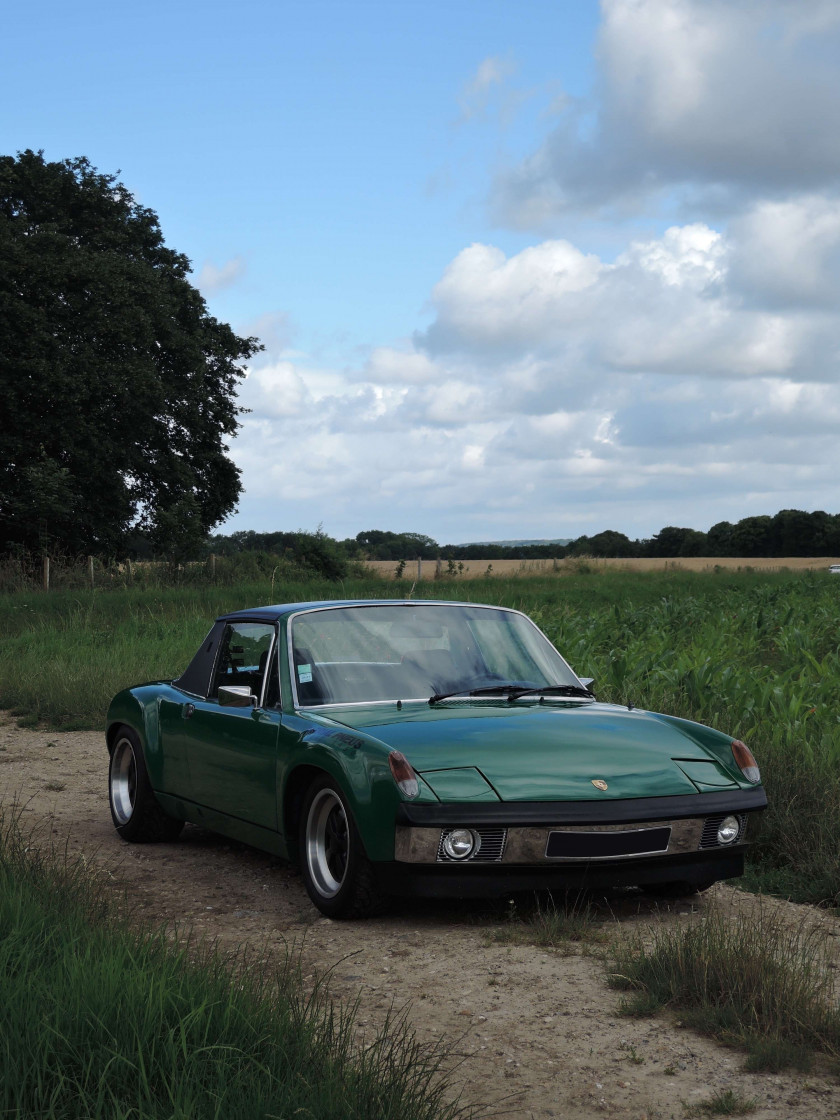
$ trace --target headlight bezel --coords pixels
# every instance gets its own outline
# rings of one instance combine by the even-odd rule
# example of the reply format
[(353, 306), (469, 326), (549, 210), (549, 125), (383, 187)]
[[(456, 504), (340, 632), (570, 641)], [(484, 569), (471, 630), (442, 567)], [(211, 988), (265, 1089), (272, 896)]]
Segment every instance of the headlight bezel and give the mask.
[[(475, 856), (480, 848), (480, 838), (475, 830), (464, 827), (451, 829), (442, 837), (441, 844), (444, 852), (448, 858), (456, 862), (463, 862)], [(459, 851), (456, 846), (459, 842), (468, 846)]]
[(718, 843), (722, 846), (727, 847), (736, 842), (740, 836), (741, 830), (741, 822), (736, 815), (729, 814), (721, 820), (717, 828), (716, 834)]

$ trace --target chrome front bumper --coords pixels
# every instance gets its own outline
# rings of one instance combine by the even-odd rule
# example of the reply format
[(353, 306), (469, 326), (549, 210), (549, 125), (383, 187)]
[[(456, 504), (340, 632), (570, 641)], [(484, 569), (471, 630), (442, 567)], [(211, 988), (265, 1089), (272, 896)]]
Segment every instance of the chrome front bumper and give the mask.
[[(722, 851), (744, 844), (746, 831), (746, 814), (735, 812), (683, 819), (660, 819), (634, 823), (576, 825), (563, 823), (534, 826), (510, 826), (469, 823), (468, 813), (463, 825), (428, 826), (397, 824), (395, 834), (395, 861), (408, 864), (446, 864), (457, 866), (476, 864), (493, 864), (538, 866), (598, 861), (637, 860), (641, 858), (672, 856), (707, 851)], [(454, 860), (445, 855), (442, 843), (444, 836), (455, 827), (469, 828), (479, 839), (477, 850), (464, 860)], [(737, 836), (729, 846), (717, 842), (717, 828), (720, 821), (727, 815), (737, 816), (741, 826)]]

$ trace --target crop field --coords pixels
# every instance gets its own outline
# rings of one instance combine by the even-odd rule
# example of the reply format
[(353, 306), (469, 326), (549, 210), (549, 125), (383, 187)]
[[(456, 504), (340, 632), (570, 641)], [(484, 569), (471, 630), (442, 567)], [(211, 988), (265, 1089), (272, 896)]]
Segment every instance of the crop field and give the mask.
[[(813, 570), (825, 571), (831, 563), (840, 563), (840, 557), (761, 557), (757, 558), (705, 557), (593, 558), (572, 557), (553, 559), (508, 559), (482, 560), (476, 559), (453, 562), (458, 578), (474, 579), (491, 576), (504, 577), (546, 575), (552, 573), (575, 575), (586, 569), (599, 571), (614, 570), (645, 572), (686, 571), (709, 572), (720, 570), (776, 572)], [(381, 578), (395, 579), (399, 563), (392, 560), (370, 560), (364, 565)], [(437, 560), (420, 561), (419, 580), (435, 579), (438, 569)], [(418, 572), (418, 560), (406, 560), (403, 575), (413, 579)], [(451, 574), (448, 561), (440, 561), (440, 575), (445, 576)]]
[[(755, 887), (803, 901), (840, 904), (840, 580), (824, 572), (686, 571), (637, 572), (594, 567), (560, 575), (550, 572), (530, 578), (422, 581), (413, 592), (419, 598), (449, 598), (510, 605), (531, 615), (580, 675), (595, 677), (598, 698), (667, 712), (707, 723), (748, 742), (758, 759), (770, 800), (753, 845), (748, 880)], [(121, 687), (149, 679), (170, 678), (182, 670), (217, 613), (272, 600), (270, 584), (266, 582), (240, 586), (10, 594), (0, 597), (0, 702), (24, 724), (76, 729), (101, 727), (109, 698)], [(274, 585), (274, 601), (406, 595), (413, 582), (371, 580)]]

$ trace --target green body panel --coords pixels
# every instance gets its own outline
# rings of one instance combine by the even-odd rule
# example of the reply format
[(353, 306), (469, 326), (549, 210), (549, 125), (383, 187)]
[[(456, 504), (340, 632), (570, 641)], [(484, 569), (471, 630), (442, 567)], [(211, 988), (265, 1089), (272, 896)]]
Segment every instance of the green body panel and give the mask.
[[(163, 807), (175, 816), (288, 858), (297, 854), (296, 828), (284, 817), (285, 791), (302, 767), (310, 782), (316, 770), (330, 775), (345, 792), (370, 859), (394, 859), (394, 816), (402, 797), (392, 777), (388, 763), (389, 747), (370, 736), (348, 735), (346, 727), (324, 717), (302, 718), (299, 714), (248, 708), (220, 709), (216, 701), (202, 701), (163, 681), (118, 693), (108, 709), (109, 736), (119, 723), (134, 728), (141, 740), (151, 784)], [(433, 792), (425, 785), (422, 800), (437, 801)], [(195, 710), (187, 718), (188, 706)]]
[[(649, 713), (651, 717), (679, 732), (690, 742), (698, 746), (721, 765), (725, 773), (731, 775), (738, 785), (744, 788), (750, 788), (748, 784), (734, 762), (731, 747), (733, 737), (719, 732), (703, 724), (673, 716), (657, 713)], [(688, 751), (679, 756), (686, 758), (692, 757)]]
[(459, 768), (427, 771), (422, 776), (441, 801), (462, 802), (487, 801), (500, 801), (499, 797), (477, 768)]
[[(708, 763), (725, 758), (724, 746), (731, 764), (721, 772), (735, 787), (750, 788), (744, 780), (738, 781), (727, 737), (704, 728), (718, 748), (718, 760), (710, 759), (709, 748), (690, 733), (695, 726), (687, 721), (672, 722), (645, 711), (598, 703), (584, 705), (524, 703), (483, 703), (404, 706), (400, 712), (393, 706), (347, 707), (330, 713), (353, 730), (370, 732), (403, 753), (420, 773), (429, 775), (429, 783), (442, 800), (446, 800), (430, 772), (446, 768), (476, 767), (503, 801), (595, 800), (691, 794), (701, 789), (675, 759)], [(608, 788), (604, 793), (591, 785), (594, 779), (606, 780)], [(721, 788), (712, 774), (710, 783)]]
[(737, 789), (737, 784), (725, 772), (718, 762), (711, 761), (681, 760), (677, 761), (681, 769), (697, 787), (700, 791), (720, 789)]
[(178, 759), (174, 756), (164, 757), (161, 749), (159, 729), (159, 701), (169, 686), (168, 682), (153, 682), (118, 692), (109, 706), (107, 717), (108, 739), (110, 744), (112, 731), (121, 723), (137, 731), (144, 749), (144, 757), (153, 788), (164, 788), (164, 773), (168, 778), (170, 770), (177, 769)]
[(161, 706), (160, 726), (166, 754), (172, 741), (169, 735), (170, 726), (174, 725), (178, 743), (183, 745), (189, 776), (189, 786), (178, 790), (166, 781), (163, 787), (240, 820), (274, 831), (278, 828), (277, 799), (276, 795), (280, 712), (249, 708), (220, 708), (217, 701), (189, 700), (193, 712), (189, 718), (183, 718), (180, 713), (184, 705), (169, 701)]
[[(290, 743), (293, 738), (296, 744), (281, 751), (278, 779), (281, 803), (286, 785), (294, 780), (296, 771), (303, 767), (324, 771), (336, 780), (346, 794), (369, 858), (376, 860), (394, 860), (394, 821), (398, 805), (404, 800), (392, 776), (388, 760), (391, 748), (371, 736), (348, 735), (345, 727), (321, 716), (311, 717), (307, 714), (283, 715), (283, 727)], [(428, 790), (425, 800), (434, 802), (437, 798)], [(289, 836), (290, 848), (296, 848), (296, 837)]]
[(284, 858), (289, 859), (289, 849), (282, 834), (213, 810), (194, 802), (156, 791), (156, 796), (163, 808), (175, 817), (219, 833), (241, 842)]

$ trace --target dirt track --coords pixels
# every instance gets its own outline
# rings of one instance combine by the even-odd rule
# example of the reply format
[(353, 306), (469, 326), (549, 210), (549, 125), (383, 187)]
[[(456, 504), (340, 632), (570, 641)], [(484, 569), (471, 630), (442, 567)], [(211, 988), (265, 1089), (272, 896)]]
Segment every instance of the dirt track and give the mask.
[[(615, 1014), (618, 996), (603, 985), (603, 964), (584, 950), (561, 951), (492, 944), (493, 931), (505, 928), (504, 909), (446, 904), (404, 905), (389, 917), (363, 923), (335, 923), (317, 915), (292, 867), (270, 857), (188, 825), (177, 844), (153, 846), (125, 845), (113, 831), (107, 806), (104, 738), (100, 734), (27, 731), (0, 714), (0, 799), (23, 805), (22, 820), (95, 863), (115, 889), (125, 889), (146, 918), (187, 925), (229, 947), (245, 942), (267, 956), (295, 941), (308, 967), (320, 971), (333, 967), (331, 987), (337, 998), (360, 999), (360, 1021), (374, 1025), (393, 1007), (409, 1005), (409, 1018), (420, 1039), (456, 1039), (456, 1052), (463, 1059), (456, 1076), (466, 1100), (481, 1102), (480, 1116), (512, 1115), (531, 1120), (578, 1120), (601, 1115), (635, 1120), (685, 1117), (684, 1107), (726, 1087), (758, 1100), (757, 1120), (840, 1117), (840, 1084), (819, 1075), (752, 1075), (742, 1072), (743, 1057), (682, 1029), (666, 1014), (650, 1020), (620, 1019)], [(645, 899), (615, 901), (612, 918), (604, 911), (608, 936), (650, 921), (689, 922), (708, 905), (751, 908), (754, 898), (720, 885), (694, 906), (684, 903), (658, 910)], [(807, 910), (778, 902), (794, 922)], [(833, 933), (840, 934), (840, 924), (821, 916)]]

